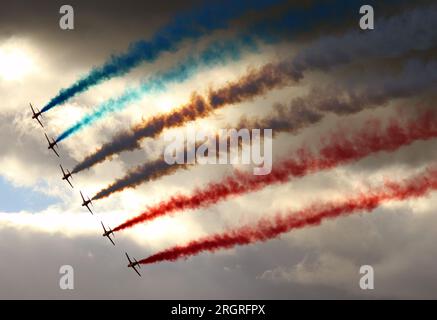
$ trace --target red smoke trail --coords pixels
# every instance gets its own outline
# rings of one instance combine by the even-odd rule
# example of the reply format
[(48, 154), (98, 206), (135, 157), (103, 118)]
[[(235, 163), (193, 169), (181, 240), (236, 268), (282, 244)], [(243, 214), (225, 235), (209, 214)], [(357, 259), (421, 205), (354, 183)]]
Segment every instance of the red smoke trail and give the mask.
[(160, 252), (140, 261), (141, 264), (150, 264), (165, 261), (173, 261), (195, 255), (204, 251), (209, 251), (213, 252), (220, 249), (228, 249), (240, 245), (245, 245), (275, 238), (281, 234), (293, 230), (321, 224), (326, 219), (332, 219), (337, 217), (346, 216), (358, 211), (370, 212), (383, 203), (392, 200), (402, 200), (425, 196), (429, 191), (437, 189), (437, 167), (427, 169), (422, 173), (404, 181), (398, 182), (386, 181), (383, 186), (366, 192), (359, 192), (353, 196), (347, 197), (340, 201), (321, 203), (316, 203), (297, 212), (290, 211), (285, 214), (279, 214), (271, 218), (264, 218), (254, 225), (249, 225), (233, 230), (192, 241), (183, 246), (176, 246)]
[(426, 140), (437, 136), (437, 119), (435, 113), (427, 112), (413, 120), (403, 121), (396, 118), (391, 120), (388, 125), (382, 126), (379, 121), (374, 119), (366, 122), (363, 128), (352, 134), (342, 129), (324, 138), (318, 154), (313, 153), (306, 147), (301, 147), (288, 158), (273, 166), (273, 169), (269, 175), (256, 176), (248, 172), (236, 171), (234, 175), (226, 177), (222, 181), (209, 184), (202, 189), (197, 189), (190, 195), (175, 195), (164, 201), (150, 208), (138, 216), (129, 220), (115, 228), (114, 231), (119, 231), (176, 211), (206, 207), (226, 199), (231, 196), (235, 196), (259, 190), (271, 184), (287, 182), (291, 177), (301, 177), (311, 173), (332, 168), (336, 166), (360, 159), (377, 152), (383, 151), (392, 152), (401, 147), (412, 143), (417, 140)]

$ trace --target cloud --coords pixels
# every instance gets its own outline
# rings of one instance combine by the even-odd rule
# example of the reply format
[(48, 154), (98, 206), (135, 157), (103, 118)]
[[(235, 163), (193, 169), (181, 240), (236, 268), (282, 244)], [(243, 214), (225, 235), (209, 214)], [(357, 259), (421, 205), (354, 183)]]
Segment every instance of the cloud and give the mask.
[(312, 261), (309, 260), (308, 256), (305, 256), (303, 260), (290, 268), (280, 267), (265, 271), (259, 278), (260, 279), (276, 281), (283, 281), (306, 285), (321, 285), (351, 288), (354, 283), (357, 283), (359, 266), (357, 266), (349, 260), (345, 258), (336, 256), (329, 254), (322, 253)]
[[(306, 252), (303, 259), (291, 266), (283, 265), (263, 271), (258, 277), (267, 281), (328, 286), (346, 290), (357, 296), (373, 299), (381, 298), (410, 299), (436, 299), (436, 282), (431, 280), (435, 278), (433, 266), (436, 262), (436, 257), (422, 253), (431, 250), (436, 235), (431, 231), (437, 225), (437, 217), (434, 213), (432, 208), (421, 210), (417, 207), (418, 202), (413, 202), (400, 204), (393, 208), (383, 207), (366, 217), (355, 216), (330, 222), (307, 232), (296, 232), (286, 237), (291, 246), (290, 251), (294, 248), (305, 248)], [(369, 291), (363, 291), (357, 286), (360, 278), (359, 269), (361, 265), (370, 265), (374, 268), (375, 276), (375, 290)], [(435, 201), (436, 198), (434, 194), (429, 201)]]
[[(0, 272), (8, 277), (2, 277), (2, 290), (0, 290), (0, 298), (5, 299), (23, 298), (52, 299), (155, 299), (163, 298), (172, 299), (222, 299), (265, 298), (265, 299), (306, 296), (311, 297), (330, 297), (326, 292), (299, 287), (292, 290), (287, 286), (266, 284), (256, 280), (255, 276), (258, 267), (251, 266), (254, 261), (259, 261), (258, 253), (253, 251), (240, 257), (241, 268), (232, 267), (228, 272), (224, 267), (235, 266), (235, 256), (201, 257), (195, 261), (164, 265), (142, 269), (142, 279), (127, 269), (124, 254), (119, 247), (128, 248), (130, 255), (138, 256), (144, 249), (126, 240), (119, 241), (115, 250), (110, 243), (103, 242), (95, 236), (82, 236), (68, 238), (60, 234), (50, 234), (28, 230), (21, 230), (1, 228), (3, 242), (14, 243), (14, 247), (0, 245), (0, 254), (19, 261), (19, 265), (5, 259), (0, 260)], [(60, 276), (59, 270), (62, 265), (71, 265), (74, 270), (74, 290), (60, 290), (59, 285)], [(334, 290), (330, 295), (345, 297), (344, 293)], [(279, 256), (281, 252), (272, 252), (270, 256)]]
[[(265, 46), (259, 53), (245, 56), (243, 61), (201, 72), (187, 82), (175, 84), (165, 93), (145, 98), (114, 117), (110, 117), (95, 127), (61, 145), (61, 160), (48, 152), (42, 129), (29, 118), (28, 102), (40, 106), (61, 87), (68, 85), (88, 71), (91, 66), (100, 64), (112, 53), (120, 52), (133, 40), (147, 38), (188, 2), (166, 1), (151, 5), (144, 1), (127, 1), (123, 7), (106, 1), (72, 2), (76, 13), (76, 31), (60, 32), (57, 19), (60, 1), (42, 1), (36, 6), (26, 0), (8, 4), (8, 14), (0, 13), (0, 44), (19, 44), (35, 63), (36, 69), (17, 82), (0, 79), (0, 174), (11, 186), (22, 186), (60, 198), (59, 202), (44, 209), (0, 214), (0, 256), (6, 258), (0, 260), (0, 298), (180, 298), (254, 299), (341, 298), (436, 298), (434, 249), (436, 241), (435, 195), (423, 200), (388, 205), (365, 217), (358, 216), (329, 222), (319, 227), (290, 233), (278, 240), (195, 257), (186, 261), (144, 267), (141, 279), (127, 269), (124, 251), (139, 259), (176, 244), (183, 244), (194, 238), (253, 221), (270, 211), (288, 207), (297, 208), (316, 199), (330, 199), (355, 187), (378, 181), (386, 176), (398, 178), (413, 173), (436, 158), (436, 141), (420, 142), (391, 154), (379, 154), (350, 165), (231, 200), (203, 210), (191, 211), (177, 217), (163, 219), (116, 236), (116, 248), (101, 236), (100, 218), (111, 227), (139, 213), (147, 206), (158, 202), (170, 194), (184, 191), (222, 177), (231, 168), (223, 167), (198, 166), (97, 202), (95, 218), (80, 207), (79, 189), (91, 195), (131, 168), (159, 155), (163, 141), (146, 140), (138, 152), (124, 153), (108, 162), (73, 177), (75, 189), (71, 189), (60, 177), (59, 161), (69, 170), (80, 160), (122, 129), (187, 101), (194, 87), (204, 93), (211, 87), (219, 87), (240, 77), (250, 67), (257, 67), (295, 55), (324, 34), (316, 33), (280, 46)], [(213, 128), (229, 123), (236, 125), (242, 115), (261, 117), (270, 113), (272, 105), (291, 101), (297, 97), (314, 95), (310, 88), (327, 88), (346, 85), (372, 89), (392, 78), (402, 81), (404, 76), (426, 68), (401, 69), (408, 58), (424, 61), (435, 59), (435, 51), (428, 51), (421, 58), (418, 52), (410, 52), (407, 57), (379, 59), (377, 47), (375, 56), (328, 73), (310, 72), (299, 86), (275, 90), (253, 101), (238, 103), (218, 112), (216, 116), (197, 122), (195, 126)], [(187, 43), (180, 52), (166, 54), (154, 65), (143, 66), (122, 79), (109, 81), (47, 115), (44, 121), (48, 135), (55, 136), (101, 102), (116, 95), (148, 74), (171, 65), (193, 47)], [(417, 115), (416, 101), (435, 101), (432, 92), (412, 98), (389, 102), (385, 108), (377, 108), (345, 117), (344, 125), (358, 126), (370, 115), (384, 119), (400, 112)], [(304, 129), (297, 135), (279, 134), (273, 144), (275, 157), (305, 142), (311, 144), (338, 122), (336, 115), (329, 115), (314, 127)], [(357, 265), (372, 264), (376, 271), (376, 290), (368, 295), (357, 290)], [(69, 264), (75, 268), (76, 290), (69, 292), (59, 290), (59, 266)], [(395, 37), (402, 46), (411, 42), (420, 49), (425, 38), (418, 34), (401, 39), (406, 33), (396, 32)], [(314, 50), (313, 61), (323, 60), (323, 51)], [(319, 42), (335, 52), (332, 39)], [(416, 16), (409, 22), (421, 24), (420, 17)], [(378, 38), (378, 21), (375, 28), (373, 37)], [(412, 83), (421, 85), (414, 76)], [(337, 36), (345, 31), (336, 30)]]

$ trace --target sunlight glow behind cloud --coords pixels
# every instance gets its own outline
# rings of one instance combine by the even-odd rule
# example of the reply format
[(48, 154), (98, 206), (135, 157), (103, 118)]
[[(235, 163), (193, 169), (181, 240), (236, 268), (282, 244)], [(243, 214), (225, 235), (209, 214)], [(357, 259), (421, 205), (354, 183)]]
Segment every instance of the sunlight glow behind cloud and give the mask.
[(17, 81), (21, 80), (25, 77), (31, 73), (36, 70), (36, 65), (34, 59), (30, 50), (23, 42), (14, 40), (9, 40), (9, 41), (0, 45), (0, 78), (6, 81)]

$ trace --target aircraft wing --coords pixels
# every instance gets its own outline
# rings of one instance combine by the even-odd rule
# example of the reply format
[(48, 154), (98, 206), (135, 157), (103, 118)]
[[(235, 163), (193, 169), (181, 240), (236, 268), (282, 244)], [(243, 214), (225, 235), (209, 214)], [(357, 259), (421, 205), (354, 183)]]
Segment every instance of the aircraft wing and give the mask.
[(41, 122), (37, 116), (36, 119), (41, 126), (42, 127), (44, 128), (43, 124)]
[(55, 154), (59, 157), (60, 157), (56, 150), (54, 149), (56, 148), (51, 148)]
[(83, 201), (84, 204), (85, 202), (85, 200), (83, 195), (81, 191), (80, 190), (80, 194)]
[(35, 112), (31, 103), (29, 103), (30, 107), (32, 111), (33, 115), (35, 115)]
[(50, 146), (51, 143), (46, 133), (45, 132), (45, 136), (47, 140), (47, 141), (49, 144)]
[(110, 236), (110, 235), (107, 236), (108, 238), (115, 247), (115, 243), (114, 242)]
[(137, 269), (136, 270), (135, 266), (132, 266), (132, 268), (141, 278), (141, 275)]
[(74, 188), (72, 184), (68, 179), (67, 177), (66, 181), (69, 183), (72, 188)]
[(130, 258), (126, 252), (125, 253), (127, 258), (130, 264), (132, 264), (132, 260), (131, 262)]
[(61, 164), (60, 167), (64, 176), (65, 176), (65, 172)]
[(87, 208), (92, 215), (93, 213), (91, 209), (90, 209), (88, 205), (86, 205)]

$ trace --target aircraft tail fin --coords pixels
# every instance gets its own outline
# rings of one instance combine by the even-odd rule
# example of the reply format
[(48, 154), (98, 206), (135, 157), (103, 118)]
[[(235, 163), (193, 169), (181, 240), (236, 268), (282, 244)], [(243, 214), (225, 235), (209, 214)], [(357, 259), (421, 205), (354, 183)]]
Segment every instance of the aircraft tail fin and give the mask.
[(36, 110), (38, 114), (39, 112), (39, 116), (42, 120), (43, 118), (42, 112), (41, 114), (40, 111), (37, 107)]
[(141, 269), (141, 266), (138, 261), (134, 258), (135, 263), (137, 264), (140, 269)]

